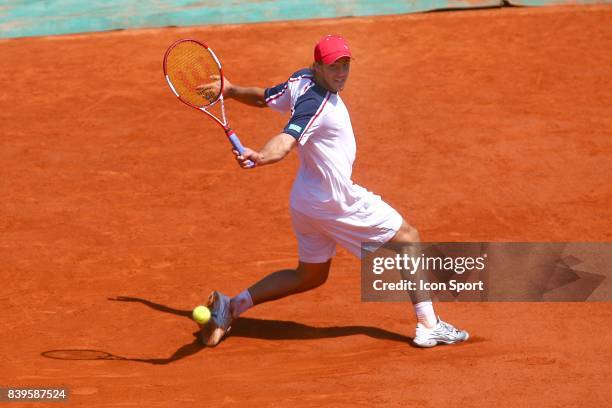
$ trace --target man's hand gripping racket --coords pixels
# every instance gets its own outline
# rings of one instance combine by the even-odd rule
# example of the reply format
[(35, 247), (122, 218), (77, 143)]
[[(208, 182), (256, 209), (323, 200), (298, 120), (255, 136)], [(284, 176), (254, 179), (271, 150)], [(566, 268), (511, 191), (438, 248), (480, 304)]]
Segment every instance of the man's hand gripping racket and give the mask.
[[(224, 108), (224, 78), (220, 62), (212, 50), (203, 43), (192, 39), (182, 39), (177, 41), (169, 47), (164, 56), (163, 67), (166, 80), (173, 93), (177, 96), (180, 101), (206, 114), (222, 127), (234, 149), (241, 155), (246, 151), (235, 132), (229, 127)], [(220, 105), (220, 115), (213, 113), (210, 109), (216, 105)], [(254, 167), (255, 163), (249, 160), (244, 167)]]

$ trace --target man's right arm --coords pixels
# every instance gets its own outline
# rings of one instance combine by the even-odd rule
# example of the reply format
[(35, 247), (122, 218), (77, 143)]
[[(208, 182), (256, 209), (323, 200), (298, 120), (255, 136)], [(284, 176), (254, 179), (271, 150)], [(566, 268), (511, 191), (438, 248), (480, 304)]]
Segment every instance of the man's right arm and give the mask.
[(251, 106), (263, 108), (268, 107), (265, 98), (265, 89), (257, 87), (243, 87), (231, 84), (229, 84), (229, 81), (225, 80), (225, 84), (224, 95), (226, 98), (230, 98)]
[[(265, 93), (265, 89), (257, 87), (242, 87), (237, 85), (233, 85), (225, 76), (223, 79), (223, 96), (227, 99), (234, 99), (240, 102), (251, 106), (264, 108), (268, 106), (266, 102)], [(216, 94), (219, 92), (220, 81), (219, 80), (219, 76), (212, 76), (213, 82), (202, 84), (196, 87), (197, 92), (203, 95), (210, 92)]]

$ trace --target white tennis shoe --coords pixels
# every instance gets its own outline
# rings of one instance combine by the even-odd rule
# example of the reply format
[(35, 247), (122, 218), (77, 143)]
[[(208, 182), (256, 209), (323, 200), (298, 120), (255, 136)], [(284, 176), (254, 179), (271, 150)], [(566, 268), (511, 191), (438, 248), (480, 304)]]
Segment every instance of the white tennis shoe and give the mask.
[(449, 323), (442, 321), (438, 316), (438, 320), (436, 326), (430, 329), (419, 323), (417, 323), (416, 331), (416, 335), (413, 341), (416, 346), (427, 348), (436, 346), (438, 343), (453, 344), (465, 341), (469, 339), (469, 333), (464, 330), (459, 330)]
[(209, 347), (215, 347), (231, 329), (232, 317), (230, 310), (230, 298), (217, 291), (213, 291), (210, 295), (207, 302), (207, 306), (211, 312), (211, 318), (201, 329), (201, 337), (202, 343)]

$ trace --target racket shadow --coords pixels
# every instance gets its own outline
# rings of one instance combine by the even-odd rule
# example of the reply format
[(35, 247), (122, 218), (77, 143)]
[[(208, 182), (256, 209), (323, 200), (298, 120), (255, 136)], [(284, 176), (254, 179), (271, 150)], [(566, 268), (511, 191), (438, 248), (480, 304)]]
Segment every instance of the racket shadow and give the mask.
[[(195, 354), (205, 347), (200, 343), (198, 336), (198, 331), (193, 333), (194, 339), (192, 342), (179, 347), (171, 356), (164, 358), (144, 358), (130, 357), (115, 355), (106, 351), (89, 349), (58, 349), (45, 351), (41, 353), (42, 357), (59, 360), (81, 361), (85, 360), (116, 361), (123, 361), (143, 363), (155, 365), (165, 365), (177, 361)], [(143, 304), (155, 310), (191, 319), (191, 311), (176, 309), (140, 298), (123, 296), (118, 296), (114, 298), (107, 298), (111, 301), (126, 302), (134, 302)]]
[(41, 353), (42, 357), (59, 360), (84, 361), (84, 360), (123, 361), (145, 363), (153, 365), (165, 365), (192, 355), (204, 348), (196, 338), (192, 343), (187, 344), (181, 347), (168, 358), (149, 358), (151, 359), (118, 356), (105, 351), (89, 349), (61, 349), (49, 350)]

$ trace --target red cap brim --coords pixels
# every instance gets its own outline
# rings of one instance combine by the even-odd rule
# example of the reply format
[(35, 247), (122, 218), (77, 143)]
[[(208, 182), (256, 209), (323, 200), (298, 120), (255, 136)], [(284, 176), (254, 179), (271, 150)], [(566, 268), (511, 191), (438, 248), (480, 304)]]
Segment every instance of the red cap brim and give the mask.
[(343, 57), (348, 57), (352, 59), (352, 56), (349, 50), (341, 50), (341, 51), (337, 51), (321, 57), (321, 61), (325, 64), (331, 64), (335, 62), (339, 59)]

